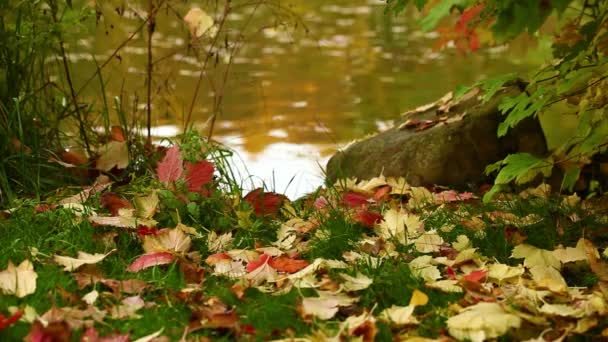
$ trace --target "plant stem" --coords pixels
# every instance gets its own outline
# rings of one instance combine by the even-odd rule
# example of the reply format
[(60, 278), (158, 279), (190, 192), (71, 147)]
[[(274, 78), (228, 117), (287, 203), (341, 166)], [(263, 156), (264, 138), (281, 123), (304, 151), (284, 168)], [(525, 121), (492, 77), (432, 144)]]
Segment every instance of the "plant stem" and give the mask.
[[(85, 144), (86, 150), (90, 157), (92, 153), (84, 125), (84, 120), (79, 107), (77, 99), (77, 95), (73, 85), (66, 52), (63, 39), (60, 32), (57, 33), (59, 40), (59, 46), (62, 59), (62, 62), (66, 78), (69, 88), (71, 97), (75, 110), (79, 124), (80, 134)], [(57, 4), (53, 1), (50, 1), (51, 7), (52, 17), (55, 24), (58, 24), (57, 12), (58, 10)]]
[(153, 69), (152, 56), (152, 37), (155, 30), (155, 9), (153, 0), (149, 0), (148, 32), (147, 59), (147, 143), (150, 144), (151, 142), (151, 98), (152, 76)]

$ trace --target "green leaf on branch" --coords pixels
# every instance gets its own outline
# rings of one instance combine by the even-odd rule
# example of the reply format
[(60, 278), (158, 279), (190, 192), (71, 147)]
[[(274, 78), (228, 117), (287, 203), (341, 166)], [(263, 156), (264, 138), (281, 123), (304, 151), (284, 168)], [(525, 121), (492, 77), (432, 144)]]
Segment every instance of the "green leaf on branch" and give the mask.
[(520, 122), (526, 118), (535, 115), (544, 108), (547, 103), (553, 98), (551, 89), (540, 87), (530, 96), (524, 92), (515, 97), (505, 98), (499, 106), (499, 110), (504, 114), (508, 113), (507, 118), (498, 126), (498, 137), (505, 136), (509, 128), (515, 127)]
[(514, 181), (518, 185), (524, 184), (534, 180), (540, 173), (544, 177), (550, 177), (554, 164), (552, 157), (546, 159), (537, 157), (527, 153), (509, 154), (504, 160), (497, 162), (486, 167), (485, 173), (490, 174), (500, 169), (500, 170), (495, 180), (495, 184), (491, 190), (484, 196), (483, 200), (487, 202), (497, 193), (503, 190), (505, 186)]
[(499, 173), (495, 182), (498, 184), (507, 184), (514, 180), (516, 184), (524, 184), (530, 182), (539, 174), (541, 174), (545, 177), (549, 177), (551, 173), (554, 164), (552, 158), (546, 159), (537, 157), (527, 153), (519, 153), (515, 154), (511, 154), (504, 159), (504, 166)]
[(517, 73), (510, 73), (508, 74), (500, 75), (500, 76), (489, 79), (484, 80), (477, 82), (471, 86), (458, 86), (454, 92), (454, 99), (457, 100), (459, 99), (475, 87), (479, 87), (483, 92), (481, 96), (481, 101), (484, 103), (488, 101), (499, 91), (504, 87), (506, 83), (516, 80), (518, 77)]

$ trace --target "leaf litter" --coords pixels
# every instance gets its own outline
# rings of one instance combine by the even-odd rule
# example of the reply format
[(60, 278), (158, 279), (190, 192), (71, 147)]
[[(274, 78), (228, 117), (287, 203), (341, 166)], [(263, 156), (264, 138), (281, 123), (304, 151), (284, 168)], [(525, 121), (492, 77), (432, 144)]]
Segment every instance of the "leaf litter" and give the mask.
[[(63, 202), (94, 208), (68, 216), (74, 227), (89, 226), (92, 233), (86, 246), (74, 245), (69, 251), (49, 248), (28, 258), (5, 260), (0, 275), (0, 306), (0, 337), (19, 336), (31, 341), (78, 339), (82, 341), (150, 341), (215, 339), (312, 341), (327, 340), (459, 340), (484, 341), (506, 336), (511, 339), (535, 341), (554, 340), (575, 335), (608, 338), (608, 235), (593, 206), (572, 196), (552, 199), (544, 190), (528, 190), (524, 197), (504, 195), (485, 206), (474, 193), (412, 187), (404, 180), (380, 176), (367, 181), (346, 180), (297, 201), (261, 188), (244, 195), (226, 191), (216, 179), (216, 165), (207, 160), (185, 162), (177, 145), (167, 150), (146, 187), (113, 186), (106, 181), (102, 187), (84, 189), (87, 193)], [(44, 305), (38, 300), (57, 285), (48, 282), (53, 273), (69, 280), (60, 288), (66, 299)], [(33, 212), (34, 217), (45, 217), (75, 210), (52, 205)], [(124, 328), (171, 312), (170, 316), (136, 330)], [(563, 227), (557, 230), (556, 212)], [(125, 165), (108, 160), (107, 165)], [(542, 211), (551, 206), (550, 216)]]

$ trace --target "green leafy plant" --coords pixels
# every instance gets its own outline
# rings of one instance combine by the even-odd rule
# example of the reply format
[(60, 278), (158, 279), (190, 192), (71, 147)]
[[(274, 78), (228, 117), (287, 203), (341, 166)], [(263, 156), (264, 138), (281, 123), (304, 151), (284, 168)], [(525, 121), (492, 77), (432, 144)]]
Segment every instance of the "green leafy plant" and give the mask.
[[(561, 190), (572, 190), (581, 176), (581, 170), (592, 163), (594, 158), (605, 151), (608, 144), (608, 121), (606, 116), (608, 76), (608, 3), (600, 1), (577, 1), (569, 0), (551, 1), (529, 0), (522, 1), (474, 0), (443, 0), (439, 1), (414, 1), (416, 7), (425, 13), (419, 25), (426, 30), (434, 29), (447, 17), (456, 11), (460, 16), (454, 30), (460, 30), (472, 51), (480, 46), (476, 29), (490, 29), (497, 43), (505, 43), (523, 33), (536, 34), (551, 14), (558, 14), (560, 30), (553, 40), (554, 59), (538, 70), (527, 83), (523, 92), (516, 96), (504, 98), (499, 108), (505, 117), (496, 134), (501, 137), (525, 118), (546, 115), (560, 115), (563, 110), (557, 111), (556, 104), (560, 105), (577, 118), (577, 125), (574, 135), (561, 139), (561, 143), (547, 156), (534, 156), (522, 153), (512, 155), (486, 168), (487, 173), (498, 172), (495, 184), (484, 200), (488, 200), (509, 183), (524, 184), (534, 180), (539, 173), (548, 178), (556, 167), (562, 174)], [(518, 74), (510, 74), (479, 82), (470, 87), (461, 87), (455, 91), (457, 97), (473, 87), (479, 87), (485, 92), (482, 101), (490, 99), (503, 85), (518, 78)], [(397, 13), (405, 9), (410, 0), (388, 0), (388, 10)]]

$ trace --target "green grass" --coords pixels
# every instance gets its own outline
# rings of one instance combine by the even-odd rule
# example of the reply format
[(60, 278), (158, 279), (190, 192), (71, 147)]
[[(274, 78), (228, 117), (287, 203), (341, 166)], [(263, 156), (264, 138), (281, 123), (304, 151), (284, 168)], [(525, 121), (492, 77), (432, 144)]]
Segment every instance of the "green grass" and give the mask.
[(354, 223), (346, 216), (345, 212), (340, 209), (332, 209), (329, 213), (328, 217), (324, 218), (320, 225), (313, 235), (310, 239), (310, 249), (305, 255), (311, 259), (320, 258), (341, 260), (344, 252), (355, 249), (356, 245), (366, 230), (362, 225)]

